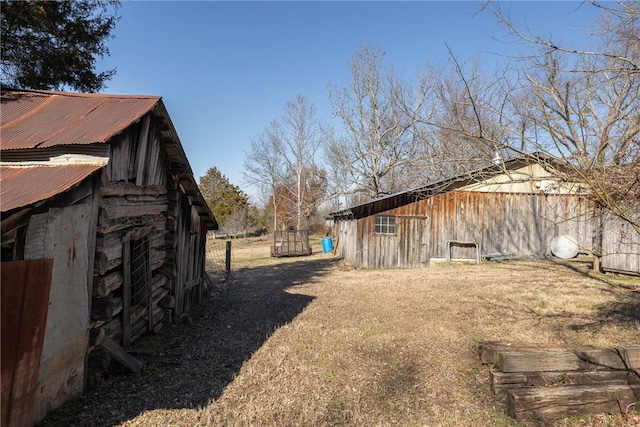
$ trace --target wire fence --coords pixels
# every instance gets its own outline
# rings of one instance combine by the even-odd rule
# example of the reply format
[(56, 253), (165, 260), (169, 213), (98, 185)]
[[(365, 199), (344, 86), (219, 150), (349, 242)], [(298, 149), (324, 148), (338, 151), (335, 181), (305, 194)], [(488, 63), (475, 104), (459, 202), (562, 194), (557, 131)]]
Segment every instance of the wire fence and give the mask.
[(233, 278), (233, 270), (230, 241), (221, 238), (216, 239), (215, 234), (209, 233), (207, 236), (206, 251), (206, 272), (212, 285), (211, 293), (215, 295), (217, 294), (222, 295), (226, 298)]

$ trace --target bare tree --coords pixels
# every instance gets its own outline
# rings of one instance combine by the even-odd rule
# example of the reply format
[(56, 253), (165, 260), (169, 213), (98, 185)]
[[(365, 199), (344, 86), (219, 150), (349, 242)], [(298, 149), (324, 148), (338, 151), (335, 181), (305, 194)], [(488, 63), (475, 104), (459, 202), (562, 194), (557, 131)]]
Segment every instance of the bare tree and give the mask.
[(507, 152), (501, 153), (504, 141), (509, 138), (501, 124), (502, 110), (499, 106), (504, 104), (505, 71), (494, 75), (483, 74), (480, 62), (476, 59), (463, 64), (450, 52), (450, 67), (433, 70), (431, 74), (432, 88), (431, 109), (425, 117), (421, 117), (418, 128), (425, 150), (425, 158), (431, 160), (424, 168), (429, 170), (432, 177), (443, 179), (475, 171), (486, 166), (496, 153), (508, 156)]
[(258, 190), (266, 203), (270, 204), (273, 212), (273, 229), (276, 230), (278, 225), (278, 218), (279, 204), (281, 201), (277, 196), (276, 190), (285, 175), (285, 171), (284, 164), (280, 158), (281, 154), (284, 150), (282, 142), (279, 135), (277, 122), (274, 121), (258, 136), (251, 141), (250, 150), (245, 153), (243, 177), (245, 182)]
[(310, 200), (307, 193), (309, 188), (307, 182), (313, 181), (312, 171), (317, 170), (316, 161), (316, 155), (321, 144), (321, 128), (316, 116), (316, 110), (314, 105), (299, 93), (294, 100), (287, 102), (281, 121), (281, 126), (278, 127), (283, 149), (280, 159), (285, 163), (288, 176), (288, 180), (283, 180), (283, 184), (290, 183), (284, 187), (288, 189), (289, 200), (295, 210), (296, 227), (301, 230), (303, 220), (309, 217), (319, 204), (319, 200)]
[[(500, 3), (486, 3), (485, 8), (491, 11), (510, 33), (532, 50), (509, 63), (518, 68), (493, 78), (480, 76), (476, 69), (466, 69), (452, 54), (453, 72), (438, 81), (438, 108), (442, 114), (429, 122), (440, 133), (446, 133), (451, 138), (467, 142), (481, 152), (492, 148), (509, 153), (527, 154), (538, 153), (551, 160), (559, 176), (568, 181), (581, 182), (584, 193), (609, 212), (629, 223), (640, 233), (640, 109), (640, 71), (638, 67), (640, 56), (640, 7), (638, 2), (620, 2), (615, 6), (604, 6), (594, 1), (590, 5), (602, 9), (602, 15), (589, 40), (592, 48), (584, 51), (529, 32), (501, 12)], [(454, 85), (450, 79), (455, 76)]]
[(603, 5), (594, 1), (590, 3), (603, 11), (591, 40), (594, 47), (587, 50), (565, 46), (556, 41), (526, 32), (502, 13), (497, 3), (488, 7), (513, 35), (535, 47), (535, 54), (521, 58), (523, 67), (520, 76), (519, 103), (511, 102), (511, 109), (502, 122), (509, 134), (520, 134), (525, 140), (524, 146), (527, 150), (541, 152), (561, 159), (568, 166), (565, 178), (579, 180), (585, 184), (589, 195), (599, 204), (618, 217), (628, 222), (640, 233), (640, 97), (640, 3), (636, 1)]
[(228, 234), (237, 236), (241, 234), (246, 237), (248, 231), (255, 227), (256, 221), (255, 217), (253, 216), (249, 207), (245, 207), (234, 212), (229, 216), (225, 220), (221, 225), (223, 229), (227, 231)]
[[(315, 106), (302, 95), (298, 94), (294, 100), (287, 102), (285, 109), (280, 121), (273, 121), (260, 137), (254, 140), (245, 160), (245, 179), (258, 187), (262, 185), (263, 191), (269, 191), (273, 209), (276, 214), (279, 210), (279, 204), (284, 203), (293, 210), (293, 220), (298, 229), (302, 228), (304, 221), (313, 215), (323, 199), (324, 174), (318, 166), (316, 160), (322, 137), (322, 129), (317, 119)], [(274, 228), (277, 228), (277, 221), (274, 217)]]
[(372, 199), (403, 189), (411, 179), (411, 167), (421, 146), (413, 131), (414, 126), (427, 98), (427, 79), (419, 78), (415, 86), (396, 77), (392, 69), (384, 69), (383, 64), (384, 53), (378, 48), (371, 48), (363, 46), (351, 62), (351, 84), (347, 87), (329, 87), (329, 99), (335, 115), (343, 121), (345, 131), (341, 136), (330, 139), (325, 146), (325, 157), (333, 172), (342, 179), (349, 180), (342, 183), (342, 193), (365, 194)]

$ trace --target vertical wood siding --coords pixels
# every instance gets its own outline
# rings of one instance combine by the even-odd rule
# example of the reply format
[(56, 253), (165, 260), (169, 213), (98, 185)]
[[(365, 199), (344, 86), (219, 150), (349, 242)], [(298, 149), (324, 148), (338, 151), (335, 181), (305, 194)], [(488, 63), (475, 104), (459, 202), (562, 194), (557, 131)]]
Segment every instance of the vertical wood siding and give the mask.
[(633, 229), (631, 225), (613, 217), (608, 217), (603, 221), (602, 244), (602, 268), (606, 270), (615, 271), (630, 272), (640, 274), (640, 234)]
[[(396, 235), (373, 234), (374, 215), (357, 220), (338, 220), (338, 227), (341, 242), (338, 251), (349, 262), (356, 266), (383, 268), (402, 268), (427, 266), (431, 257), (444, 258), (446, 240), (474, 241), (482, 244), (482, 254), (544, 255), (549, 252), (550, 241), (559, 234), (569, 234), (575, 237), (582, 248), (591, 248), (592, 228), (590, 203), (581, 196), (451, 191), (379, 213), (382, 215), (392, 215), (396, 217)], [(455, 248), (453, 258), (475, 258), (475, 248)], [(350, 240), (350, 236), (357, 233), (356, 242)]]
[(358, 242), (357, 233), (358, 223), (354, 220), (341, 220), (333, 222), (336, 228), (336, 251), (338, 255), (353, 265), (358, 266), (362, 266), (362, 261), (358, 254)]
[(137, 123), (131, 126), (120, 135), (112, 145), (111, 158), (105, 169), (105, 176), (108, 181), (130, 181), (135, 182), (137, 186), (165, 185), (167, 180), (168, 160), (167, 154), (155, 129), (156, 124), (150, 112)]

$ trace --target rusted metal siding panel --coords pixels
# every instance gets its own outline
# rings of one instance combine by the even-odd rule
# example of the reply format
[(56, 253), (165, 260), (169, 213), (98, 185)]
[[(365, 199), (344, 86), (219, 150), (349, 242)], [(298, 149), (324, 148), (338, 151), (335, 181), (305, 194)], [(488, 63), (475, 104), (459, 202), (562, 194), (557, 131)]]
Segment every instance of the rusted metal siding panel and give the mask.
[(53, 260), (41, 260), (8, 262), (2, 263), (1, 276), (1, 321), (2, 373), (1, 377), (2, 397), (2, 411), (1, 426), (27, 426), (33, 424), (38, 379), (49, 301), (49, 294), (52, 276)]
[(103, 165), (73, 164), (71, 165), (41, 166), (17, 167), (4, 165), (0, 167), (0, 211), (5, 212), (46, 200), (71, 188), (82, 181), (88, 176), (102, 168)]

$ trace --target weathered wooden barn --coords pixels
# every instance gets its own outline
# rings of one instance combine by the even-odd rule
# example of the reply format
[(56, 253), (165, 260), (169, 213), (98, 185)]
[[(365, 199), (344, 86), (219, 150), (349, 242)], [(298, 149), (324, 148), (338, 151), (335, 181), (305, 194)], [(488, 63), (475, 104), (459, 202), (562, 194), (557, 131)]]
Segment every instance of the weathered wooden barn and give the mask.
[[(337, 253), (353, 266), (368, 268), (407, 268), (428, 266), (433, 261), (450, 257), (475, 259), (480, 253), (480, 258), (507, 256), (543, 256), (550, 253), (550, 240), (560, 235), (572, 236), (582, 250), (591, 251), (595, 237), (593, 205), (579, 184), (564, 182), (553, 175), (553, 163), (538, 156), (528, 156), (505, 161), (486, 168), (334, 212)], [(619, 231), (623, 225), (607, 222), (601, 253), (603, 268), (616, 265), (619, 271), (638, 272), (640, 253), (637, 236), (628, 236), (628, 240), (637, 244), (621, 248), (617, 233), (638, 234), (630, 230)]]
[[(218, 227), (199, 190), (175, 128), (160, 96), (125, 96), (39, 91), (2, 92), (1, 121), (0, 205), (2, 216), (2, 399), (3, 426), (10, 416), (23, 425), (42, 418), (50, 410), (81, 393), (91, 378), (97, 378), (112, 357), (133, 369), (139, 369), (136, 359), (128, 359), (127, 349), (145, 332), (156, 332), (169, 322), (179, 321), (201, 302), (207, 279), (205, 272), (206, 231)], [(37, 332), (36, 337), (25, 336), (25, 324)]]

